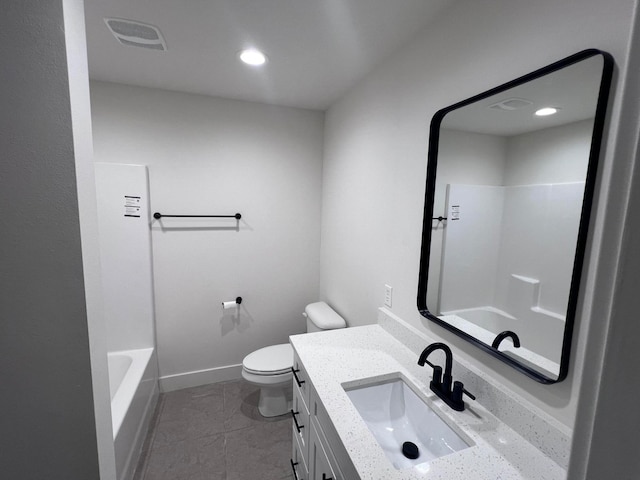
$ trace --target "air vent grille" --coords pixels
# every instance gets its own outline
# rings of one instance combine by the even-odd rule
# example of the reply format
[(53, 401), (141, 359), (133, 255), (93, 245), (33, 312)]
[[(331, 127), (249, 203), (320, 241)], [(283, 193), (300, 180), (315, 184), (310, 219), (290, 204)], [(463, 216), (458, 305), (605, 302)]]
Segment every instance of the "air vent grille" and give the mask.
[(162, 51), (166, 50), (166, 44), (160, 30), (155, 26), (136, 21), (124, 19), (105, 18), (104, 21), (111, 32), (122, 45), (133, 46)]
[(493, 104), (488, 107), (495, 110), (512, 111), (532, 104), (534, 103), (526, 99), (516, 98), (509, 98)]

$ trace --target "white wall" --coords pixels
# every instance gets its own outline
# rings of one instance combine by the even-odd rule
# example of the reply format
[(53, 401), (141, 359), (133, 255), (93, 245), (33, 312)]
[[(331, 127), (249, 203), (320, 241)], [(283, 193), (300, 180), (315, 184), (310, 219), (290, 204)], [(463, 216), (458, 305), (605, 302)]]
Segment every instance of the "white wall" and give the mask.
[[(540, 292), (538, 307), (564, 317), (567, 309), (584, 189), (584, 182), (577, 183), (505, 187), (504, 192), (504, 205), (500, 247), (501, 252), (497, 275), (495, 306), (509, 312), (511, 273), (540, 280)], [(510, 312), (517, 316), (515, 310)]]
[(0, 25), (0, 58), (4, 67), (0, 71), (0, 110), (2, 161), (0, 165), (0, 297), (0, 377), (2, 384), (0, 426), (1, 476), (9, 478), (115, 479), (105, 347), (98, 334), (101, 327), (99, 269), (91, 146), (87, 72), (82, 2), (78, 0), (45, 1), (4, 1)]
[[(513, 186), (510, 187), (449, 184), (448, 215), (452, 219), (452, 205), (458, 206), (459, 219), (447, 221), (442, 262), (440, 309), (434, 313), (489, 306), (495, 307), (518, 319), (508, 329), (516, 332), (525, 347), (559, 364), (575, 253), (577, 235), (585, 182), (573, 183)], [(500, 330), (492, 330), (495, 336)]]
[[(376, 307), (382, 304), (385, 284), (394, 286), (393, 312), (407, 321), (454, 346), (455, 353), (485, 366), (487, 372), (567, 425), (573, 426), (591, 310), (606, 288), (593, 297), (597, 268), (606, 253), (602, 239), (602, 211), (592, 224), (569, 377), (563, 382), (549, 386), (536, 383), (422, 318), (416, 310), (416, 298), (426, 167), (429, 121), (437, 110), (586, 48), (600, 48), (614, 55), (619, 69), (624, 72), (634, 4), (632, 0), (610, 3), (597, 0), (543, 0), (536, 2), (497, 0), (482, 3), (464, 0), (455, 4), (405, 47), (390, 57), (327, 112), (323, 194), (323, 217), (321, 271), (321, 295), (354, 325), (376, 322)], [(600, 175), (607, 179), (614, 159), (610, 148), (601, 163)], [(602, 181), (598, 195), (604, 207), (609, 184)], [(620, 104), (613, 95), (610, 109), (614, 119)], [(617, 125), (613, 121), (609, 134), (615, 134)]]
[(531, 133), (514, 136), (507, 139), (506, 150), (507, 159), (505, 174), (504, 185), (523, 185), (553, 183), (583, 182), (586, 177), (593, 127), (593, 120), (586, 120), (557, 127), (540, 130)]
[[(441, 203), (445, 181), (455, 185), (453, 199), (449, 192), (448, 209), (454, 204), (462, 205), (459, 220), (451, 220), (451, 212), (447, 212), (450, 219), (444, 226), (445, 243), (451, 247), (447, 252), (448, 272), (440, 277), (430, 267), (430, 278), (440, 278), (445, 287), (441, 295), (441, 305), (434, 312), (491, 305), (507, 310), (506, 298), (511, 272), (545, 280), (541, 289), (540, 307), (562, 315), (566, 312), (577, 234), (590, 149), (593, 119), (560, 126), (509, 137), (504, 137), (449, 130), (442, 130), (439, 145), (438, 177), (435, 200)], [(485, 280), (497, 263), (495, 248), (501, 250), (496, 296), (494, 300), (494, 284)], [(438, 265), (439, 251), (432, 248), (432, 262)], [(511, 188), (490, 188), (486, 185), (505, 185)], [(499, 194), (498, 205), (490, 200)], [(501, 145), (500, 149), (486, 148), (491, 145)], [(439, 284), (431, 281), (431, 291)], [(549, 241), (555, 246), (547, 250)], [(550, 278), (552, 272), (559, 273)]]
[[(448, 129), (441, 129), (439, 140), (440, 145), (436, 187), (434, 197), (434, 216), (447, 216), (445, 199), (447, 194), (447, 185), (453, 183), (472, 185), (503, 185), (507, 158), (507, 139), (498, 136), (459, 131)], [(432, 226), (431, 249), (429, 271), (429, 278), (440, 278), (442, 252), (445, 230), (450, 223), (438, 222), (434, 220)], [(433, 312), (443, 310), (440, 306), (440, 282), (429, 282), (427, 289), (427, 305)], [(482, 240), (491, 241), (491, 231), (485, 230)]]
[[(453, 310), (494, 306), (496, 279), (501, 251), (500, 241), (503, 222), (504, 200), (504, 188), (499, 186), (448, 184), (447, 221), (444, 233), (441, 277), (429, 276), (435, 283), (440, 284), (440, 307), (436, 310), (429, 310), (436, 314)], [(454, 219), (452, 208), (454, 204), (458, 209), (458, 218)]]
[[(463, 211), (458, 220), (452, 220), (450, 210), (444, 213), (450, 220), (446, 223), (434, 223), (429, 279), (441, 278), (440, 282), (430, 281), (427, 295), (427, 304), (432, 312), (491, 305), (506, 309), (505, 298), (510, 272), (503, 270), (524, 265), (519, 259), (530, 258), (527, 269), (519, 268), (520, 273), (535, 277), (534, 272), (559, 270), (565, 273), (542, 289), (541, 307), (565, 314), (574, 256), (570, 252), (574, 251), (590, 150), (593, 119), (514, 136), (506, 137), (443, 129), (440, 133), (434, 212), (441, 213), (452, 205), (464, 203)], [(497, 305), (494, 301), (494, 284), (485, 280), (497, 266), (497, 248), (503, 252)], [(443, 207), (444, 187), (456, 184), (456, 198)], [(546, 248), (547, 238), (553, 238), (556, 243), (551, 255), (540, 256), (540, 248)], [(539, 185), (535, 188), (487, 188), (491, 185), (521, 186)], [(439, 247), (441, 240), (450, 246), (448, 255), (442, 255)], [(525, 192), (532, 192), (531, 203), (522, 204), (518, 199), (524, 199)], [(449, 272), (440, 273), (441, 259), (449, 263)], [(445, 292), (440, 291), (440, 303), (435, 300), (438, 286), (443, 284)], [(581, 182), (581, 186), (569, 187), (568, 182)], [(499, 194), (498, 204), (490, 200)], [(552, 189), (550, 184), (561, 184)], [(552, 194), (554, 201), (549, 203)]]
[(626, 74), (621, 74), (618, 88), (621, 101), (620, 114), (611, 122), (620, 126), (616, 136), (608, 142), (607, 157), (616, 159), (606, 171), (602, 183), (612, 185), (606, 194), (607, 204), (600, 204), (597, 213), (602, 220), (601, 225), (604, 248), (600, 251), (597, 279), (585, 294), (594, 296), (593, 315), (586, 347), (589, 353), (584, 361), (585, 381), (581, 384), (568, 479), (599, 480), (603, 478), (634, 479), (640, 470), (640, 457), (638, 453), (638, 426), (640, 422), (640, 409), (626, 406), (634, 405), (640, 395), (640, 384), (637, 380), (638, 350), (637, 346), (640, 342), (640, 324), (637, 320), (640, 303), (638, 288), (640, 281), (640, 206), (640, 170), (638, 162), (640, 155), (640, 111), (637, 106), (640, 95), (640, 16), (636, 4), (636, 12), (631, 17), (634, 22), (634, 34), (629, 40), (628, 68)]
[[(95, 163), (95, 168), (97, 203), (100, 237), (100, 249), (104, 295), (104, 318), (107, 334), (107, 348), (109, 352), (155, 347), (155, 329), (153, 295), (152, 260), (149, 203), (148, 173), (145, 166), (126, 164)], [(136, 205), (127, 209), (126, 204)]]
[[(304, 332), (303, 306), (318, 299), (322, 148), (324, 115), (319, 112), (102, 83), (92, 83), (92, 105), (96, 161), (148, 164), (152, 212), (168, 214), (242, 214), (242, 219), (164, 219), (152, 223), (157, 336), (160, 372), (165, 390), (238, 376), (243, 357), (259, 347), (286, 342), (290, 334)], [(239, 311), (221, 311), (221, 302), (235, 299), (238, 295), (244, 299)]]
[(93, 161), (93, 149), (89, 86), (84, 15), (84, 4), (82, 0), (64, 0), (66, 50), (69, 73), (69, 88), (76, 170), (81, 243), (89, 341), (90, 362), (92, 379), (95, 420), (100, 476), (101, 480), (110, 480), (116, 477), (113, 439), (105, 324), (103, 314), (103, 296), (98, 231), (95, 180)]

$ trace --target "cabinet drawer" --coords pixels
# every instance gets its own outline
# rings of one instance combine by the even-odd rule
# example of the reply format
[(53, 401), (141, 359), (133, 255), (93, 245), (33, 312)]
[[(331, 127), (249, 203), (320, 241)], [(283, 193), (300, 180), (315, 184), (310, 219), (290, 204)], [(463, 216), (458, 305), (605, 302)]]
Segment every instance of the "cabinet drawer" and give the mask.
[(293, 366), (294, 378), (294, 387), (297, 387), (300, 391), (303, 400), (309, 411), (310, 400), (309, 397), (309, 387), (310, 383), (305, 369), (296, 352), (294, 350), (294, 362)]
[(293, 389), (293, 401), (292, 406), (293, 422), (293, 435), (298, 443), (300, 444), (300, 450), (306, 464), (308, 465), (308, 450), (310, 430), (310, 418), (309, 411), (302, 397), (302, 393), (298, 387), (294, 384)]
[(302, 453), (302, 447), (297, 439), (297, 435), (294, 426), (294, 436), (292, 452), (291, 466), (294, 480), (308, 480), (309, 476), (307, 464), (306, 460)]

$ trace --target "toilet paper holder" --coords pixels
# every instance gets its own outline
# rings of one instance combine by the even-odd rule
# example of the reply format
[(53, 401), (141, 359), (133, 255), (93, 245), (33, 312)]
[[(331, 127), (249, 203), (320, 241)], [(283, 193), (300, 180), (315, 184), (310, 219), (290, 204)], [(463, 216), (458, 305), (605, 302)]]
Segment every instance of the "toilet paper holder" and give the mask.
[(222, 307), (223, 309), (227, 309), (237, 307), (242, 303), (242, 297), (238, 296), (235, 300), (222, 302)]

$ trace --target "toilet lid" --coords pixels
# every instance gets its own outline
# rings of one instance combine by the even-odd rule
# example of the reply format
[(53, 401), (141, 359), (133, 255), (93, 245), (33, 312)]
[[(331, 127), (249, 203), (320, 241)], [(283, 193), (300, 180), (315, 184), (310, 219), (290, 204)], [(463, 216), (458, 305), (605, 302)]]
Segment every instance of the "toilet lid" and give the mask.
[(243, 361), (243, 368), (251, 373), (267, 375), (272, 375), (286, 373), (290, 371), (293, 364), (293, 349), (289, 343), (277, 345), (269, 346), (253, 352), (245, 357)]

